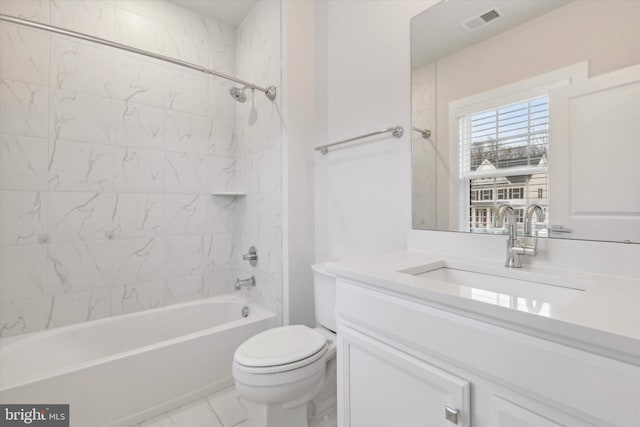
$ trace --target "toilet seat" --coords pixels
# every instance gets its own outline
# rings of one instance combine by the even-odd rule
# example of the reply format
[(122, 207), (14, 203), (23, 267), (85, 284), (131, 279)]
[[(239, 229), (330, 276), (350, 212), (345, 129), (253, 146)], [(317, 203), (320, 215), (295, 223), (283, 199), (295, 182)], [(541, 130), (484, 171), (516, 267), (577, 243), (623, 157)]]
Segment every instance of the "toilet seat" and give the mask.
[(303, 325), (291, 325), (276, 328), (260, 333), (249, 339), (239, 346), (234, 355), (234, 366), (243, 372), (257, 374), (266, 374), (289, 371), (309, 365), (323, 357), (329, 349), (329, 343), (326, 338), (314, 330)]

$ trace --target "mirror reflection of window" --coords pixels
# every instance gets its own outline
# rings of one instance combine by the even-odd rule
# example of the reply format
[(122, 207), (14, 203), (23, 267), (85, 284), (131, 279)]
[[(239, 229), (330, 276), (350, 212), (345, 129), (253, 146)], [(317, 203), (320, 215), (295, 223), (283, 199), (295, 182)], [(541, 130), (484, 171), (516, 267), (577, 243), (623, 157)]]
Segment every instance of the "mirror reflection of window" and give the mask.
[(469, 213), (460, 224), (460, 229), (475, 232), (502, 232), (503, 229), (494, 229), (493, 222), (495, 211), (500, 204), (509, 203), (516, 211), (519, 233), (524, 231), (523, 213), (526, 206), (532, 203), (538, 204), (545, 209), (548, 205), (547, 198), (538, 196), (546, 194), (548, 179), (547, 167), (548, 145), (548, 98), (544, 96), (482, 111), (468, 113), (459, 119), (459, 129), (461, 185), (466, 190), (462, 194), (469, 196), (461, 200), (460, 211)]

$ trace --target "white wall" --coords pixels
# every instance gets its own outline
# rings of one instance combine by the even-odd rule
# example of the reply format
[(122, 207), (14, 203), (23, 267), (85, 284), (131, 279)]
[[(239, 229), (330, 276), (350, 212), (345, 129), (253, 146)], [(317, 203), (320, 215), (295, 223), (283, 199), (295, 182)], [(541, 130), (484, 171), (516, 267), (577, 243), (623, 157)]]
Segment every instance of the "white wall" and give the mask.
[(283, 151), (284, 197), (283, 213), (284, 233), (283, 245), (284, 259), (284, 323), (315, 325), (315, 318), (313, 300), (313, 280), (310, 266), (314, 261), (315, 248), (314, 241), (314, 167), (313, 147), (317, 139), (316, 100), (316, 24), (316, 2), (289, 0), (283, 2), (283, 34), (287, 35), (283, 40), (283, 77), (285, 132)]
[[(387, 134), (347, 148), (333, 150), (326, 157), (316, 152), (316, 261), (323, 261), (404, 248), (406, 231), (410, 226), (410, 181), (411, 177), (410, 140), (410, 18), (436, 2), (432, 1), (357, 1), (347, 0), (327, 2), (321, 6), (326, 8), (318, 14), (318, 37), (327, 42), (318, 46), (318, 58), (326, 53), (326, 79), (319, 77), (318, 102), (327, 110), (325, 143), (347, 138), (397, 125), (405, 127), (405, 135), (399, 140)], [(320, 112), (319, 121), (325, 121)]]

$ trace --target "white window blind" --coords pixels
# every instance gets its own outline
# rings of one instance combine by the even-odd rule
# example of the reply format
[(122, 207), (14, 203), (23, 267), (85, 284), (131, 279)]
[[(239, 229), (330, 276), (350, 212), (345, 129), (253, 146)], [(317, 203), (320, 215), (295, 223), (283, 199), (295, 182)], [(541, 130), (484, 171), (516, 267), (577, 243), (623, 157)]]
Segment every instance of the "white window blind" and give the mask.
[(518, 214), (518, 221), (522, 222), (522, 212), (528, 204), (535, 203), (547, 210), (547, 161), (548, 139), (548, 98), (544, 96), (465, 115), (459, 121), (461, 200), (461, 226), (467, 230), (477, 232), (496, 232), (493, 227), (495, 209), (504, 202), (512, 205)]

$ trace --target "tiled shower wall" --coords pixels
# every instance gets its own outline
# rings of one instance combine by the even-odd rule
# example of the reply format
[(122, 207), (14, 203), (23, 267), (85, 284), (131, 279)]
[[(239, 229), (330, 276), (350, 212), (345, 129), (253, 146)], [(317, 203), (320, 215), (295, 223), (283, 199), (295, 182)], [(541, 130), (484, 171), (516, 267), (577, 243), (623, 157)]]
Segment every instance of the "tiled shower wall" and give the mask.
[[(262, 102), (264, 95), (256, 94), (255, 113), (243, 120), (243, 112), (227, 93), (232, 83), (152, 59), (6, 23), (0, 24), (0, 322), (3, 337), (131, 312), (232, 291), (245, 241), (255, 245), (263, 233), (269, 233), (265, 256), (270, 259), (269, 247), (281, 252), (275, 236), (280, 233), (280, 206), (275, 201), (265, 213), (257, 200), (279, 200), (280, 188), (247, 187), (247, 198), (212, 197), (211, 192), (243, 190), (244, 182), (258, 182), (255, 166), (269, 167), (268, 176), (280, 176), (280, 127), (275, 105)], [(270, 42), (261, 47), (278, 50), (245, 63), (263, 71), (241, 77), (261, 84), (268, 76), (280, 88), (279, 64), (263, 65), (260, 61), (267, 55), (279, 63), (280, 33), (267, 34), (247, 19), (237, 30), (163, 0), (15, 0), (0, 0), (0, 12), (76, 30), (212, 68), (236, 75), (236, 65), (252, 54), (236, 51), (236, 37), (258, 34)], [(279, 296), (281, 267), (268, 263), (258, 271), (268, 277), (262, 283), (277, 288), (265, 294)], [(255, 164), (268, 149), (277, 162)], [(260, 217), (266, 228), (245, 222), (245, 218)], [(247, 160), (250, 164), (243, 174), (235, 173)], [(256, 50), (253, 38), (243, 49)], [(277, 299), (269, 298), (269, 308), (276, 309)], [(249, 133), (251, 138), (235, 138)]]
[(412, 126), (431, 131), (431, 136), (425, 139), (419, 132), (411, 132), (412, 162), (412, 229), (437, 229), (436, 182), (435, 176), (437, 155), (436, 144), (437, 133), (435, 116), (436, 106), (436, 63), (434, 62), (412, 69), (412, 90), (411, 94), (412, 104)]
[(262, 82), (266, 85), (276, 85), (279, 91), (275, 101), (269, 101), (261, 92), (249, 93), (246, 103), (238, 105), (236, 111), (236, 133), (238, 144), (238, 179), (247, 195), (237, 202), (238, 213), (234, 215), (240, 219), (239, 250), (245, 253), (252, 244), (258, 248), (259, 261), (257, 267), (252, 267), (239, 256), (232, 257), (237, 263), (234, 270), (242, 277), (256, 276), (257, 286), (251, 290), (252, 297), (263, 306), (277, 313), (282, 313), (282, 135), (282, 125), (281, 42), (280, 37), (273, 37), (280, 34), (281, 8), (279, 1), (263, 0), (257, 3), (238, 28), (236, 42), (237, 73), (250, 81)]

